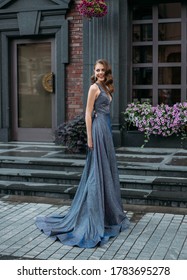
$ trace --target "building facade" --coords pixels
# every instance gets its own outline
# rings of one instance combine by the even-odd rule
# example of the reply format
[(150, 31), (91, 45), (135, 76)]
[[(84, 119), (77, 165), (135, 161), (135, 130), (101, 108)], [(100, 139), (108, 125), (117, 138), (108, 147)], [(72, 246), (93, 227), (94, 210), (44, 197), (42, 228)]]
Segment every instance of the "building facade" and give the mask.
[[(84, 111), (91, 76), (93, 72), (94, 62), (99, 58), (106, 58), (112, 66), (115, 83), (115, 95), (112, 105), (112, 125), (114, 139), (116, 146), (141, 146), (144, 137), (140, 132), (132, 130), (121, 131), (122, 113), (129, 102), (136, 101), (142, 102), (147, 101), (155, 105), (162, 103), (170, 105), (187, 100), (187, 58), (186, 54), (187, 44), (187, 1), (157, 0), (107, 0), (108, 12), (104, 18), (84, 19), (79, 14), (76, 7), (80, 0), (34, 0), (30, 1), (24, 0), (0, 0), (0, 30), (1, 38), (0, 42), (1, 62), (0, 78), (1, 82), (0, 93), (0, 141), (53, 141), (54, 131), (58, 125), (70, 119)], [(153, 140), (149, 145), (156, 146), (168, 146), (175, 147), (181, 145), (181, 140), (174, 137), (166, 140), (166, 144), (159, 139)]]

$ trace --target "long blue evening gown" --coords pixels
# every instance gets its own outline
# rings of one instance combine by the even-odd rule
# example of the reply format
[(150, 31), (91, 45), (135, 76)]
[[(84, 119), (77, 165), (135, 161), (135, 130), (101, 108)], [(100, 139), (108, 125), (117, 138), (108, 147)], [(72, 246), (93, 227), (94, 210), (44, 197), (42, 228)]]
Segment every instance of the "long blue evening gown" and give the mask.
[(60, 240), (64, 245), (77, 246), (85, 248), (91, 248), (96, 246), (105, 244), (111, 236), (112, 237), (117, 236), (120, 232), (129, 227), (129, 221), (123, 210), (121, 199), (119, 178), (113, 141), (111, 132), (110, 119), (110, 98), (99, 84), (100, 93), (95, 102), (94, 109), (94, 116), (92, 126), (92, 134), (94, 149), (89, 151), (86, 159), (86, 163), (83, 172), (77, 191), (69, 211), (65, 216), (58, 215), (54, 216), (40, 217), (36, 217), (36, 224), (39, 229), (52, 238)]

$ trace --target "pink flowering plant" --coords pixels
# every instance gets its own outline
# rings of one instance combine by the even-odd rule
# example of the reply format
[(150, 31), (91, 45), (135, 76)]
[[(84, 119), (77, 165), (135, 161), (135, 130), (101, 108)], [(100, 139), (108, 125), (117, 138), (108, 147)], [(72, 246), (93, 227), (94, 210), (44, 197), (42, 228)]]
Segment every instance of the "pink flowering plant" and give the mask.
[(89, 19), (92, 19), (94, 17), (102, 17), (106, 15), (107, 13), (107, 5), (104, 0), (81, 0), (81, 1), (77, 6), (79, 13), (83, 16)]
[(181, 136), (181, 139), (185, 139), (187, 136), (187, 101), (182, 103), (177, 103), (171, 106), (164, 104), (153, 106), (148, 103), (139, 104), (141, 103), (133, 103), (129, 104), (124, 112), (122, 112), (125, 121), (128, 125), (132, 125), (140, 131), (144, 133), (145, 138), (143, 147), (150, 139), (150, 135), (160, 135), (164, 137), (168, 137), (174, 134)]

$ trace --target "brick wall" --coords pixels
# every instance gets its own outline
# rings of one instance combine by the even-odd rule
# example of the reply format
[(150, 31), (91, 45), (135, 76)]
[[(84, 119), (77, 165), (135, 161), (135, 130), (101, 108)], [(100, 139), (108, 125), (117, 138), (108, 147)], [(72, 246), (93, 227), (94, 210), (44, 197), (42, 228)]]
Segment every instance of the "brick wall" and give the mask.
[(73, 0), (71, 3), (70, 9), (67, 15), (67, 18), (69, 22), (69, 63), (66, 67), (66, 120), (70, 120), (77, 115), (83, 112), (83, 25), (82, 16), (80, 16), (76, 9), (76, 5), (81, 1), (79, 0)]

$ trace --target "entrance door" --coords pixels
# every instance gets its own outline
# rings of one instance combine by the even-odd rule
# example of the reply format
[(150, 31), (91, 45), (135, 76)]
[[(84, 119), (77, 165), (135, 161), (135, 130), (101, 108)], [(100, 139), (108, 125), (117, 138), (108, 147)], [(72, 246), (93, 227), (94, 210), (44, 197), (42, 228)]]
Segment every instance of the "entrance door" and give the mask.
[(11, 105), (12, 117), (12, 140), (19, 141), (53, 141), (53, 134), (55, 123), (55, 95), (53, 81), (53, 76), (54, 62), (53, 58), (54, 48), (54, 42), (51, 38), (50, 40), (39, 41), (31, 40), (17, 40), (13, 42), (12, 54), (13, 56), (12, 63), (13, 61), (12, 74), (12, 101)]

